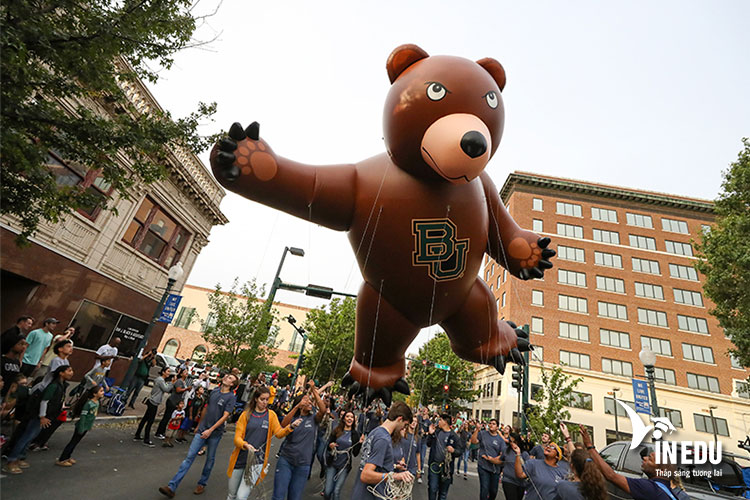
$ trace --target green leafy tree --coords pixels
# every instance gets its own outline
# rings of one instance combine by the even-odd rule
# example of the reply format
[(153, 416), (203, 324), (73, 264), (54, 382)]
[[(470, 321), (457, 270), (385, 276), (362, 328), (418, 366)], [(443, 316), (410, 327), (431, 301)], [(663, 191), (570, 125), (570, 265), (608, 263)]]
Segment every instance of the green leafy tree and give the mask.
[(536, 404), (533, 411), (527, 412), (526, 418), (528, 426), (531, 430), (534, 439), (539, 440), (542, 433), (548, 432), (556, 442), (564, 442), (559, 427), (560, 422), (570, 419), (570, 412), (566, 409), (570, 404), (574, 389), (583, 379), (579, 377), (574, 379), (564, 373), (562, 367), (555, 366), (550, 369), (541, 368), (542, 389), (534, 393)]
[(307, 316), (304, 326), (308, 333), (308, 345), (310, 349), (305, 351), (306, 360), (301, 371), (304, 375), (319, 380), (322, 384), (329, 380), (340, 381), (348, 369), (354, 347), (355, 316), (356, 302), (353, 298), (334, 298), (325, 306), (311, 310)]
[(704, 232), (701, 242), (696, 245), (700, 259), (696, 264), (696, 268), (705, 275), (704, 290), (706, 294), (717, 306), (711, 312), (718, 320), (726, 335), (733, 343), (736, 348), (730, 351), (737, 357), (742, 366), (750, 366), (750, 139), (743, 138), (744, 149), (739, 153), (737, 160), (724, 173), (722, 191), (715, 201), (716, 222), (709, 231)]
[(243, 373), (256, 374), (269, 368), (269, 362), (273, 356), (273, 342), (276, 326), (269, 328), (277, 314), (275, 310), (267, 311), (264, 303), (257, 298), (265, 295), (264, 287), (258, 287), (254, 280), (241, 285), (236, 278), (229, 292), (224, 292), (218, 284), (209, 298), (209, 318), (203, 321), (203, 338), (212, 346), (206, 360), (226, 369), (237, 368)]
[(59, 0), (4, 1), (0, 7), (2, 26), (0, 30), (0, 72), (2, 79), (0, 90), (0, 155), (2, 166), (0, 177), (0, 214), (18, 217), (22, 226), (19, 243), (34, 234), (41, 220), (56, 222), (65, 214), (80, 209), (107, 208), (108, 197), (93, 189), (84, 189), (70, 176), (56, 176), (50, 166), (52, 152), (73, 170), (90, 178), (96, 173), (98, 186), (126, 198), (133, 185), (164, 179), (168, 155), (164, 145), (185, 147), (197, 153), (204, 150), (214, 141), (214, 137), (200, 137), (196, 130), (201, 120), (213, 114), (216, 105), (199, 103), (196, 111), (185, 118), (174, 120), (169, 112), (156, 108), (148, 110), (140, 109), (127, 98), (123, 87), (137, 85), (136, 79), (157, 82), (159, 70), (172, 66), (174, 54), (183, 48), (201, 44), (191, 38), (201, 18), (195, 16), (193, 0)]
[[(472, 402), (480, 392), (473, 390), (474, 372), (473, 366), (470, 362), (460, 359), (452, 350), (446, 333), (440, 332), (421, 347), (416, 361), (412, 361), (407, 379), (412, 393), (408, 401), (424, 405), (442, 405), (445, 400), (455, 408), (461, 402)], [(451, 366), (449, 371), (438, 369), (432, 365), (436, 363)], [(444, 393), (444, 386), (447, 382), (449, 389), (448, 393)], [(423, 365), (423, 360), (429, 362)]]

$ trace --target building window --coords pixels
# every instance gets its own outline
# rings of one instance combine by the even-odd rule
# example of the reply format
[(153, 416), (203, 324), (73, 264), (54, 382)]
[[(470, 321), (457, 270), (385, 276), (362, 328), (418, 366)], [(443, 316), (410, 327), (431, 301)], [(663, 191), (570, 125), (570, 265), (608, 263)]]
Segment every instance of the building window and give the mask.
[(664, 300), (663, 290), (662, 286), (645, 283), (635, 282), (635, 295), (639, 297), (647, 298), (651, 299)]
[(499, 273), (496, 279), (496, 287), (498, 290), (501, 284), (501, 276)]
[(617, 223), (617, 212), (614, 210), (607, 209), (595, 207), (591, 207), (591, 215), (592, 219), (597, 221)]
[(592, 396), (591, 394), (574, 391), (570, 393), (570, 400), (568, 406), (574, 408), (589, 410), (593, 410)]
[(543, 226), (543, 221), (539, 219), (533, 219), (532, 231), (537, 232), (542, 232), (544, 231)]
[(701, 224), (701, 232), (705, 235), (709, 234), (711, 230), (711, 225)]
[(589, 340), (589, 331), (588, 326), (569, 323), (561, 321), (559, 324), (559, 337), (564, 338), (588, 342)]
[(203, 332), (210, 331), (216, 327), (217, 321), (217, 315), (213, 312), (209, 312), (206, 319), (203, 323), (201, 331)]
[(544, 397), (544, 390), (542, 385), (538, 384), (531, 384), (530, 389), (530, 399), (539, 401), (540, 399)]
[(543, 200), (538, 198), (533, 198), (532, 207), (533, 211), (543, 211)]
[(626, 222), (628, 225), (646, 228), (653, 229), (653, 225), (651, 216), (631, 213), (626, 213)]
[(641, 342), (642, 348), (647, 348), (654, 352), (655, 354), (663, 356), (667, 356), (672, 357), (672, 352), (670, 340), (666, 340), (652, 337), (645, 336), (641, 336)]
[(542, 346), (536, 346), (535, 344), (533, 352), (532, 350), (531, 353), (531, 360), (539, 362), (543, 362), (544, 356), (543, 357), (544, 349)]
[(644, 324), (663, 327), (668, 327), (667, 317), (665, 312), (640, 308), (638, 308), (638, 322)]
[(651, 250), (656, 250), (655, 240), (654, 238), (637, 235), (629, 234), (629, 245), (634, 248), (644, 249)]
[(617, 254), (595, 251), (595, 264), (602, 266), (615, 268), (622, 269), (622, 257)]
[(691, 373), (687, 373), (688, 387), (709, 392), (720, 393), (720, 387), (718, 378), (697, 374)]
[(750, 399), (750, 383), (745, 381), (735, 380), (735, 386), (736, 392), (738, 397), (745, 399)]
[(673, 254), (687, 256), (693, 256), (693, 252), (692, 247), (689, 243), (685, 243), (667, 240), (665, 240), (665, 246), (666, 252)]
[[(618, 441), (632, 441), (632, 433), (623, 432), (622, 430), (606, 429), (606, 446)], [(624, 449), (625, 445), (616, 445), (616, 446), (607, 448), (607, 451), (616, 451), (616, 456), (618, 460), (622, 449)], [(609, 462), (609, 461), (603, 452), (602, 456)]]
[(578, 272), (561, 269), (558, 269), (558, 283), (582, 287), (586, 287), (586, 277), (585, 273)]
[(735, 369), (744, 369), (744, 368), (739, 360), (736, 355), (730, 353), (730, 357), (731, 367)]
[(660, 275), (660, 270), (658, 261), (643, 259), (632, 257), (632, 263), (633, 271), (651, 274)]
[(693, 317), (677, 314), (678, 324), (678, 328), (681, 330), (688, 331), (694, 333), (708, 334), (709, 332), (706, 319), (702, 318)]
[(598, 229), (593, 229), (593, 240), (599, 242), (620, 245), (619, 233), (614, 231), (610, 231)]
[(174, 324), (175, 327), (181, 328), (188, 329), (193, 321), (196, 312), (196, 308), (186, 307), (181, 307)]
[(662, 227), (663, 231), (685, 234), (689, 234), (688, 229), (687, 223), (684, 221), (662, 218)]
[(289, 351), (298, 353), (301, 350), (303, 341), (302, 337), (295, 331), (292, 335), (292, 338), (289, 344)]
[(179, 342), (175, 339), (169, 339), (166, 344), (162, 352), (166, 355), (170, 356), (175, 357), (179, 347)]
[(710, 347), (701, 346), (687, 343), (682, 343), (683, 357), (688, 360), (714, 364), (714, 358), (712, 350)]
[(577, 297), (560, 294), (559, 297), (559, 309), (572, 312), (584, 313), (588, 313), (587, 300), (588, 299)]
[(633, 373), (631, 363), (607, 358), (602, 358), (602, 372), (615, 375), (628, 377), (632, 377)]
[(502, 295), (501, 303), (501, 307), (505, 307), (506, 303), (506, 292), (503, 292)]
[(585, 254), (583, 249), (579, 248), (566, 246), (562, 245), (558, 245), (557, 250), (558, 253), (557, 258), (561, 260), (566, 260), (578, 262), (585, 262)]
[(714, 422), (715, 424), (715, 430), (717, 435), (729, 437), (729, 433), (728, 429), (727, 420), (722, 418), (714, 417), (713, 418), (709, 415), (698, 414), (694, 414), (694, 420), (696, 431), (714, 434)]
[(621, 279), (602, 276), (596, 276), (597, 289), (610, 292), (621, 293), (625, 293), (624, 285), (624, 281)]
[(544, 328), (543, 324), (544, 322), (543, 318), (536, 317), (532, 317), (531, 319), (531, 323), (530, 327), (531, 333), (539, 334), (543, 334), (544, 332)]
[(55, 153), (49, 153), (47, 157), (47, 168), (53, 175), (57, 184), (62, 187), (77, 186), (88, 194), (91, 199), (90, 205), (79, 207), (78, 212), (91, 220), (95, 221), (113, 190), (112, 186), (100, 175), (102, 170), (88, 169), (74, 162), (63, 162)]
[(191, 359), (197, 363), (202, 363), (206, 356), (207, 352), (207, 348), (203, 345), (198, 345), (200, 346), (196, 346), (192, 354)]
[(505, 283), (507, 279), (507, 269), (503, 269), (502, 278), (502, 282)]
[(129, 244), (167, 269), (179, 261), (190, 235), (186, 230), (179, 225), (149, 198), (145, 198), (135, 215), (123, 237), (123, 241)]
[(583, 239), (583, 227), (581, 226), (562, 223), (557, 223), (557, 234), (563, 236), (572, 238)]
[(590, 369), (590, 359), (589, 355), (567, 351), (560, 350), (560, 363), (575, 368)]
[(602, 317), (623, 320), (627, 320), (627, 309), (625, 305), (600, 301), (598, 303), (598, 315)]
[(628, 333), (615, 331), (606, 329), (600, 329), (600, 344), (606, 346), (630, 349), (630, 337)]
[[(606, 415), (614, 415), (615, 409), (615, 403), (614, 398), (606, 397), (604, 399), (604, 409)], [(631, 407), (635, 412), (635, 407), (634, 402), (618, 398), (617, 401), (618, 401)], [(626, 416), (625, 411), (617, 404), (617, 412), (618, 416)]]
[(683, 428), (683, 423), (681, 413), (681, 411), (673, 409), (659, 407), (659, 415), (662, 417), (668, 418), (676, 428)]
[(698, 281), (697, 271), (693, 267), (675, 264), (670, 263), (669, 266), (670, 276), (673, 278), (689, 280), (694, 281)]
[(537, 290), (532, 290), (532, 303), (533, 305), (542, 306), (544, 305), (544, 296), (543, 291)]
[(674, 288), (676, 289), (673, 289), (675, 302), (681, 304), (703, 307), (703, 302), (701, 293), (699, 292), (692, 291)]
[(582, 217), (582, 212), (581, 205), (569, 203), (561, 202), (556, 203), (557, 214), (562, 215), (577, 217)]
[(655, 373), (655, 381), (671, 385), (676, 385), (676, 379), (674, 370), (656, 367), (654, 367)]

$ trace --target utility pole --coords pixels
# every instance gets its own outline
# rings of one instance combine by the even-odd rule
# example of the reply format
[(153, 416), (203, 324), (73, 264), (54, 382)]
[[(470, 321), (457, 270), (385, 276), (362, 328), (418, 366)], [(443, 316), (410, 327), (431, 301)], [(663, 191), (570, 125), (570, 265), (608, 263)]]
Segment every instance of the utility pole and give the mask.
[(608, 393), (608, 394), (613, 396), (614, 404), (613, 403), (614, 411), (615, 425), (616, 441), (619, 441), (620, 439), (619, 433), (618, 408), (616, 392), (621, 389), (614, 387), (612, 391)]
[[(521, 397), (522, 403), (522, 410), (523, 408), (521, 423), (521, 432), (525, 437), (527, 430), (527, 424), (526, 409), (528, 408), (529, 400), (529, 385), (530, 371), (529, 362), (530, 360), (529, 351), (523, 352), (524, 360), (523, 380)], [(527, 336), (530, 336), (530, 329), (528, 324), (522, 325), (522, 330), (526, 332)]]

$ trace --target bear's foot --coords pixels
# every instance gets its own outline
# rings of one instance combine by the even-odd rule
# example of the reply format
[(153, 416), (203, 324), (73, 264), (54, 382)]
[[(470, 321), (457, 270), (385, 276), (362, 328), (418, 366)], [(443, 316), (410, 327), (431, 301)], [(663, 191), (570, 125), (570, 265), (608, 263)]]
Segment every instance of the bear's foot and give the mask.
[(533, 350), (533, 345), (531, 345), (528, 339), (528, 333), (521, 329), (514, 323), (507, 320), (507, 324), (513, 328), (517, 337), (516, 342), (517, 347), (512, 348), (507, 355), (499, 354), (493, 357), (490, 361), (489, 365), (495, 367), (500, 374), (504, 374), (507, 362), (510, 361), (522, 365), (526, 364), (522, 352)]
[(411, 393), (404, 377), (405, 365), (404, 360), (390, 365), (370, 368), (353, 359), (349, 369), (342, 380), (342, 387), (349, 387), (349, 396), (364, 395), (367, 403), (378, 398), (382, 399), (385, 404), (389, 406), (392, 399), (392, 392), (397, 391), (407, 395)]

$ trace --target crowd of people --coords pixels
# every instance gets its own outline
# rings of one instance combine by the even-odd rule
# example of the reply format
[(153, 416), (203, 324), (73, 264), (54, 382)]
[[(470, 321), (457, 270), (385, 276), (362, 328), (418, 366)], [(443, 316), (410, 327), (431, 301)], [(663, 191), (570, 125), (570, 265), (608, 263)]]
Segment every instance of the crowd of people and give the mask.
[[(188, 453), (169, 482), (158, 490), (171, 499), (198, 456), (206, 455), (202, 473), (193, 493), (204, 493), (227, 423), (236, 421), (227, 471), (227, 500), (247, 500), (254, 489), (265, 486), (273, 437), (281, 440), (272, 481), (272, 500), (299, 500), (317, 461), (320, 465), (321, 493), (325, 500), (340, 500), (344, 483), (354, 470), (355, 477), (352, 499), (385, 500), (408, 498), (415, 484), (426, 483), (428, 500), (447, 500), (454, 478), (468, 479), (468, 464), (475, 461), (480, 488), (480, 500), (495, 500), (501, 487), (506, 500), (603, 500), (609, 498), (606, 480), (632, 495), (634, 499), (687, 500), (671, 465), (656, 465), (653, 454), (643, 456), (643, 470), (649, 479), (630, 479), (617, 473), (599, 456), (585, 427), (580, 426), (581, 443), (574, 443), (566, 426), (561, 424), (562, 446), (552, 441), (550, 432), (536, 438), (495, 420), (481, 421), (433, 412), (423, 406), (417, 410), (398, 400), (387, 407), (379, 399), (364, 407), (360, 401), (332, 393), (333, 381), (319, 388), (311, 381), (294, 391), (280, 384), (276, 372), (268, 383), (264, 374), (243, 378), (237, 368), (221, 374), (213, 388), (207, 370), (194, 377), (185, 363), (174, 371), (168, 367), (161, 369), (144, 401), (146, 408), (132, 439), (152, 448), (151, 430), (160, 408), (164, 410), (153, 437), (162, 440), (164, 448), (189, 441)], [(54, 464), (71, 468), (76, 462), (72, 453), (93, 425), (107, 387), (106, 375), (117, 355), (120, 339), (116, 336), (97, 350), (94, 363), (71, 392), (66, 391), (74, 373), (68, 360), (74, 349), (71, 329), (55, 336), (57, 319), (46, 318), (39, 329), (31, 330), (35, 319), (25, 316), (2, 335), (2, 376), (0, 388), (2, 418), (14, 422), (13, 432), (3, 446), (4, 472), (18, 475), (31, 466), (25, 459), (30, 448), (47, 449), (48, 440), (64, 420), (77, 419), (71, 437)], [(155, 348), (140, 355), (133, 381), (123, 399), (132, 408), (155, 363)]]

